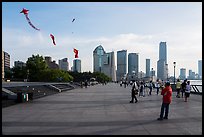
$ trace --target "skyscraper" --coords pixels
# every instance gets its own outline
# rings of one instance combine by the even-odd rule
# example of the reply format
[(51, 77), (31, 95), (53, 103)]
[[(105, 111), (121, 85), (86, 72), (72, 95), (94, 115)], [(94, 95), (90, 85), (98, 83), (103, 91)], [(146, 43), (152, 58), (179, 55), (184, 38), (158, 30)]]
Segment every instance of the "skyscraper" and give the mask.
[(146, 77), (150, 77), (150, 59), (146, 59)]
[(180, 79), (182, 80), (186, 79), (186, 69), (185, 68), (181, 68), (180, 71)]
[(97, 46), (93, 52), (93, 72), (102, 72), (102, 71), (103, 63), (102, 65), (103, 60), (103, 56), (105, 53), (105, 52), (102, 46), (100, 44), (98, 47)]
[(64, 58), (64, 59), (59, 60), (59, 69), (67, 71), (69, 71), (69, 67), (68, 58)]
[(74, 59), (73, 62), (73, 71), (79, 72), (80, 74), (81, 70), (81, 60), (79, 59)]
[(117, 51), (117, 81), (120, 81), (122, 77), (123, 78), (127, 73), (127, 50), (120, 50), (122, 51)]
[(106, 53), (102, 46), (100, 44), (98, 47), (97, 46), (93, 52), (93, 66), (94, 72), (100, 72), (105, 74), (111, 78), (113, 80), (111, 81), (116, 81), (116, 74), (115, 57), (114, 52), (112, 52)]
[(110, 53), (105, 53), (103, 56), (103, 63), (102, 72), (108, 76), (113, 80), (111, 81), (116, 81), (116, 76), (115, 61), (114, 52), (108, 52)]
[(167, 51), (166, 42), (160, 42), (159, 49), (159, 60), (164, 60), (166, 63), (167, 65)]
[(198, 60), (198, 72), (199, 78), (202, 78), (202, 60)]
[(167, 53), (166, 42), (160, 42), (159, 49), (159, 60), (157, 62), (157, 78), (158, 78), (162, 80), (167, 80), (168, 76), (168, 72), (167, 57)]
[(133, 74), (133, 71), (136, 75), (137, 77), (138, 74), (138, 70), (139, 72), (138, 68), (139, 64), (138, 66), (139, 62), (139, 58), (137, 53), (129, 53), (128, 56), (128, 74), (131, 75)]

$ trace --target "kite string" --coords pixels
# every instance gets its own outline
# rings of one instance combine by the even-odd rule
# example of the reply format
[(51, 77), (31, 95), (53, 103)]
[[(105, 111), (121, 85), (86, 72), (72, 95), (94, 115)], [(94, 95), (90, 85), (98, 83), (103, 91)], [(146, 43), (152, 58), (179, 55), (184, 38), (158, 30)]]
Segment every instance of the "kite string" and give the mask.
[(31, 22), (28, 16), (28, 14), (25, 14), (25, 16), (27, 20), (31, 27), (32, 26), (34, 29), (39, 30), (41, 29), (36, 28)]

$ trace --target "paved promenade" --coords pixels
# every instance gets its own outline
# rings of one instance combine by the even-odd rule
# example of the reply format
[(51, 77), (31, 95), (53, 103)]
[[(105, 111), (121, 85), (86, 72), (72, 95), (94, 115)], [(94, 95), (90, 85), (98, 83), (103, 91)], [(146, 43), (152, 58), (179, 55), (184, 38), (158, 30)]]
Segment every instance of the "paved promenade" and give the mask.
[(136, 135), (140, 134), (145, 135), (202, 135), (202, 95), (190, 95), (189, 102), (184, 102), (183, 98), (175, 98), (175, 92), (173, 93), (172, 104), (170, 105), (169, 120), (157, 121), (158, 116), (159, 118), (162, 96), (160, 95), (156, 96), (155, 92), (150, 96), (142, 97), (138, 97), (139, 101), (138, 103), (129, 103), (130, 97), (130, 87), (125, 88), (118, 85), (120, 84), (110, 83), (106, 85), (98, 85), (82, 89), (80, 88), (59, 93), (41, 98), (36, 99), (31, 102), (23, 103), (4, 108), (2, 108), (2, 134), (7, 135)]

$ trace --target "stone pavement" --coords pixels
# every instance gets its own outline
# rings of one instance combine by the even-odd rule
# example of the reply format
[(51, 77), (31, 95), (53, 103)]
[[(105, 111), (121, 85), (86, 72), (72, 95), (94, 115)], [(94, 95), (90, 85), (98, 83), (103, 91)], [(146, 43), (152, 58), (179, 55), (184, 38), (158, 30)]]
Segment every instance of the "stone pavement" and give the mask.
[(175, 92), (173, 93), (172, 104), (170, 104), (169, 120), (157, 121), (158, 116), (159, 118), (162, 96), (160, 95), (156, 95), (154, 91), (151, 96), (142, 97), (138, 97), (139, 101), (138, 103), (129, 103), (130, 97), (130, 87), (125, 88), (118, 85), (120, 84), (110, 83), (106, 85), (98, 85), (82, 89), (80, 88), (59, 93), (33, 100), (34, 101), (19, 104), (4, 108), (2, 108), (2, 134), (5, 135), (140, 135), (196, 135), (202, 135), (202, 96), (190, 94), (189, 102), (185, 102), (182, 98), (175, 98)]

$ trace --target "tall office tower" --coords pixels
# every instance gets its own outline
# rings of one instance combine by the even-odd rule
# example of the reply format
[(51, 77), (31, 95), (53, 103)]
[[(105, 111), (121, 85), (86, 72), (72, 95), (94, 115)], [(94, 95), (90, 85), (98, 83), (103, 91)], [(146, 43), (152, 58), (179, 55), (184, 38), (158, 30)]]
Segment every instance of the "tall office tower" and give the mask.
[(138, 73), (139, 69), (138, 71), (139, 64), (138, 66), (139, 62), (139, 58), (138, 53), (129, 53), (128, 56), (128, 73), (129, 75), (133, 75), (134, 72), (137, 77), (138, 75)]
[(2, 49), (2, 81), (4, 78), (4, 53)]
[(73, 71), (79, 72), (80, 74), (81, 70), (81, 60), (79, 59), (74, 59), (73, 62)]
[(150, 77), (151, 76), (150, 73), (150, 59), (146, 59), (146, 77)]
[(117, 51), (117, 81), (120, 81), (127, 73), (127, 50), (120, 50), (122, 51)]
[(64, 58), (60, 60), (59, 61), (59, 69), (67, 71), (69, 71), (69, 67), (68, 58)]
[(97, 46), (93, 52), (93, 66), (94, 72), (100, 72), (105, 74), (111, 78), (113, 80), (111, 81), (116, 81), (116, 74), (115, 57), (114, 52), (112, 52), (106, 53), (102, 46), (100, 44), (98, 47)]
[(18, 67), (23, 68), (21, 67), (26, 67), (26, 63), (25, 63), (21, 61), (14, 61), (14, 67)]
[(160, 42), (159, 49), (159, 60), (164, 60), (167, 65), (167, 47), (166, 42)]
[(157, 78), (158, 78), (162, 80), (167, 80), (168, 78), (168, 72), (167, 57), (167, 49), (166, 42), (160, 42), (159, 49), (159, 60), (157, 62)]
[(202, 60), (198, 60), (198, 72), (199, 78), (202, 78)]
[(181, 68), (180, 71), (180, 79), (182, 80), (186, 79), (186, 69), (185, 68)]
[(102, 64), (103, 60), (103, 56), (105, 53), (105, 52), (102, 46), (100, 44), (98, 47), (97, 46), (93, 52), (93, 72), (102, 72), (103, 62)]
[(192, 79), (193, 77), (192, 78), (193, 74), (192, 76), (192, 70), (190, 68), (189, 73), (188, 79)]
[(4, 52), (4, 71), (9, 71), (10, 69), (10, 55), (6, 52)]
[(105, 53), (103, 56), (103, 63), (102, 67), (103, 65), (102, 70), (102, 72), (108, 76), (113, 80), (111, 81), (116, 81), (116, 76), (115, 61), (114, 52), (108, 52), (110, 53)]

